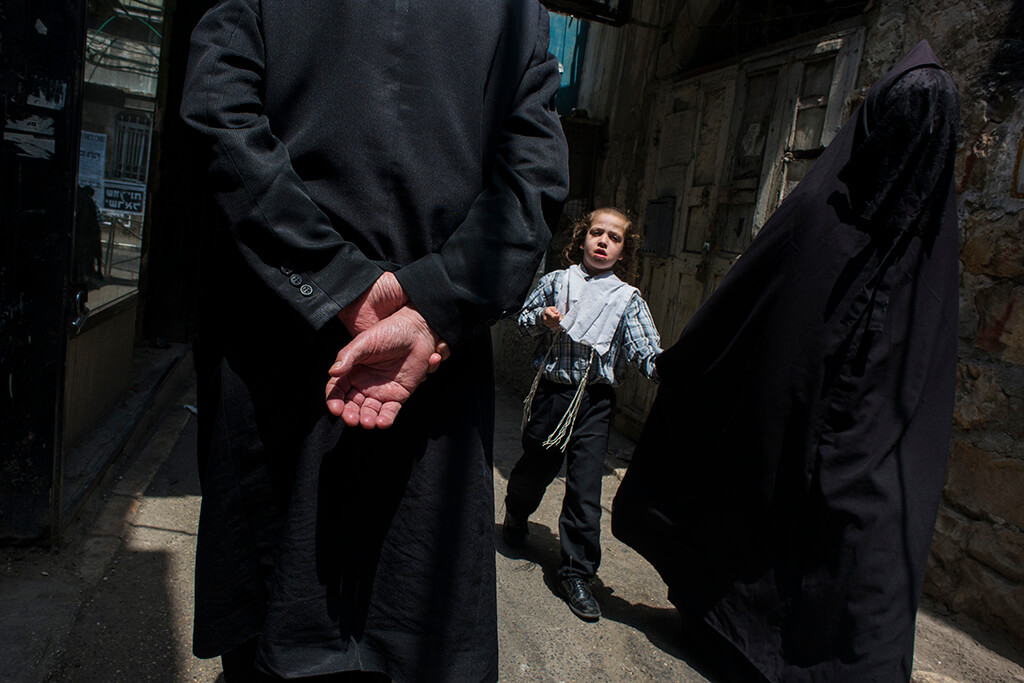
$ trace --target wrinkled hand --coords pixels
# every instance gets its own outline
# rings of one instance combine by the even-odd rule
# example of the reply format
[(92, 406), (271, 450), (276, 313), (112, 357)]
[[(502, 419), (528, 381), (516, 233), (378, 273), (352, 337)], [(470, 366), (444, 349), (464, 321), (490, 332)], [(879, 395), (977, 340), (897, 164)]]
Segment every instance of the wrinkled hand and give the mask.
[(370, 328), (394, 313), (407, 304), (409, 300), (394, 274), (390, 272), (384, 272), (369, 289), (340, 311), (337, 316), (353, 336)]
[(548, 306), (542, 311), (541, 318), (541, 322), (550, 329), (554, 329), (558, 328), (559, 324), (563, 317), (556, 307), (552, 306)]
[(335, 363), (329, 370), (330, 379), (326, 387), (327, 408), (332, 414), (341, 417), (348, 426), (361, 426), (366, 429), (387, 428), (392, 425), (401, 407), (416, 388), (442, 360), (441, 348), (447, 349), (416, 309), (405, 306), (368, 329), (361, 332), (339, 352)]
[[(394, 274), (390, 272), (384, 272), (371, 287), (336, 315), (353, 337), (369, 329), (408, 304), (409, 300)], [(450, 349), (447, 343), (440, 341), (434, 350), (438, 359), (430, 365), (428, 372), (435, 372), (441, 360), (446, 360), (450, 355)]]

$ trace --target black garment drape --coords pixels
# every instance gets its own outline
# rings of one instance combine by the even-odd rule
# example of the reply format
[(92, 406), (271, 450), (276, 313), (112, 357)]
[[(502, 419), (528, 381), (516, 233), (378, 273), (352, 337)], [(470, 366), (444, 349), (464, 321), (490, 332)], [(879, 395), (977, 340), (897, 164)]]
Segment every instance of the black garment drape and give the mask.
[(748, 660), (771, 681), (908, 681), (911, 671), (915, 615), (945, 472), (955, 383), (958, 288), (958, 237), (952, 180), (959, 112), (955, 86), (924, 41), (870, 90), (866, 99), (685, 328), (679, 340), (658, 359), (661, 387), (613, 507), (612, 532), (650, 560), (668, 584), (669, 596), (687, 622), (727, 643), (737, 661)]
[[(548, 14), (533, 0), (474, 2), (220, 0), (195, 29), (181, 115), (206, 141), (210, 159), (207, 186), (224, 220), (211, 226), (201, 285), (200, 329), (195, 348), (199, 398), (199, 461), (203, 499), (197, 550), (194, 650), (201, 657), (218, 656), (258, 637), (257, 664), (274, 675), (290, 678), (356, 670), (381, 672), (397, 681), (484, 681), (497, 679), (492, 473), (493, 385), (488, 322), (521, 305), (567, 191), (567, 150), (552, 98), (559, 82), (557, 62), (548, 52)], [(348, 429), (325, 409), (326, 371), (350, 337), (335, 315), (387, 270), (393, 271), (415, 307), (453, 350), (450, 358), (417, 389), (389, 430)]]

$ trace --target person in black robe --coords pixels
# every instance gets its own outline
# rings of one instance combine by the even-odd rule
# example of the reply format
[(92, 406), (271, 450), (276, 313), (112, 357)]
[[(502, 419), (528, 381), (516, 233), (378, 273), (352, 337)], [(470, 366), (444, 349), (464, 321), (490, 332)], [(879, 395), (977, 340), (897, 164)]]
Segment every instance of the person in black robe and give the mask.
[(684, 329), (680, 339), (659, 358), (660, 390), (612, 508), (612, 533), (648, 558), (665, 580), (689, 636), (711, 655), (711, 669), (728, 681), (907, 681), (911, 676), (915, 617), (945, 472), (951, 428), (957, 354), (958, 242), (953, 175), (959, 112), (955, 85), (924, 41), (868, 91), (866, 99)]
[(100, 287), (99, 282), (103, 280), (102, 269), (102, 256), (101, 233), (98, 210), (94, 198), (94, 189), (91, 185), (79, 186), (76, 194), (75, 233), (72, 266), (72, 283), (83, 292)]
[[(204, 240), (199, 331), (195, 346), (199, 398), (199, 462), (203, 498), (197, 545), (194, 650), (199, 657), (222, 656), (227, 681), (302, 678), (362, 671), (398, 681), (494, 681), (497, 675), (492, 453), (494, 383), (488, 323), (519, 307), (545, 250), (567, 191), (567, 149), (552, 99), (559, 82), (557, 61), (548, 53), (548, 14), (535, 0), (490, 2), (294, 2), (282, 0), (220, 0), (194, 30), (181, 113), (210, 157), (204, 184), (218, 213)], [(367, 340), (403, 343), (398, 369), (366, 352)], [(428, 360), (442, 339), (451, 355), (424, 381)], [(326, 403), (329, 368), (344, 357), (349, 370), (336, 374)], [(377, 394), (395, 385), (406, 392), (398, 397)]]

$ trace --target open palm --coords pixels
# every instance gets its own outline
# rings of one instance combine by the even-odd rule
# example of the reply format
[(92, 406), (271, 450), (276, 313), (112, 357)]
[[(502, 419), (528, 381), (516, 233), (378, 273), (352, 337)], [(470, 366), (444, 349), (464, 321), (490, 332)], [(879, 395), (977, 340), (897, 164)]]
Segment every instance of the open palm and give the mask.
[(436, 350), (439, 340), (419, 313), (413, 308), (406, 306), (359, 334), (339, 352), (335, 363), (329, 371), (331, 377), (326, 386), (327, 407), (331, 413), (342, 418), (347, 425), (369, 429), (391, 427), (402, 405), (440, 360)]

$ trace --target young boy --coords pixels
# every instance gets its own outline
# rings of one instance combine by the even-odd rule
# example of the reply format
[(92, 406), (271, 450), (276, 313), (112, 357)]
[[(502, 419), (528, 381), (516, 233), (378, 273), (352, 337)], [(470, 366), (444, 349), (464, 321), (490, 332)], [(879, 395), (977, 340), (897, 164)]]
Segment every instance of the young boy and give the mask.
[(626, 361), (650, 379), (656, 379), (655, 358), (661, 351), (659, 336), (648, 308), (637, 289), (629, 284), (636, 276), (638, 242), (633, 222), (618, 209), (600, 208), (584, 216), (573, 227), (573, 237), (562, 255), (569, 268), (546, 274), (528, 298), (517, 322), (533, 336), (545, 335), (534, 363), (539, 370), (524, 411), (523, 454), (508, 478), (503, 536), (508, 546), (522, 546), (528, 533), (527, 518), (536, 510), (567, 455), (566, 491), (559, 522), (562, 562), (559, 572), (561, 593), (574, 614), (587, 621), (599, 620), (601, 610), (589, 587), (600, 562), (601, 482), (615, 396), (613, 388), (621, 383)]

